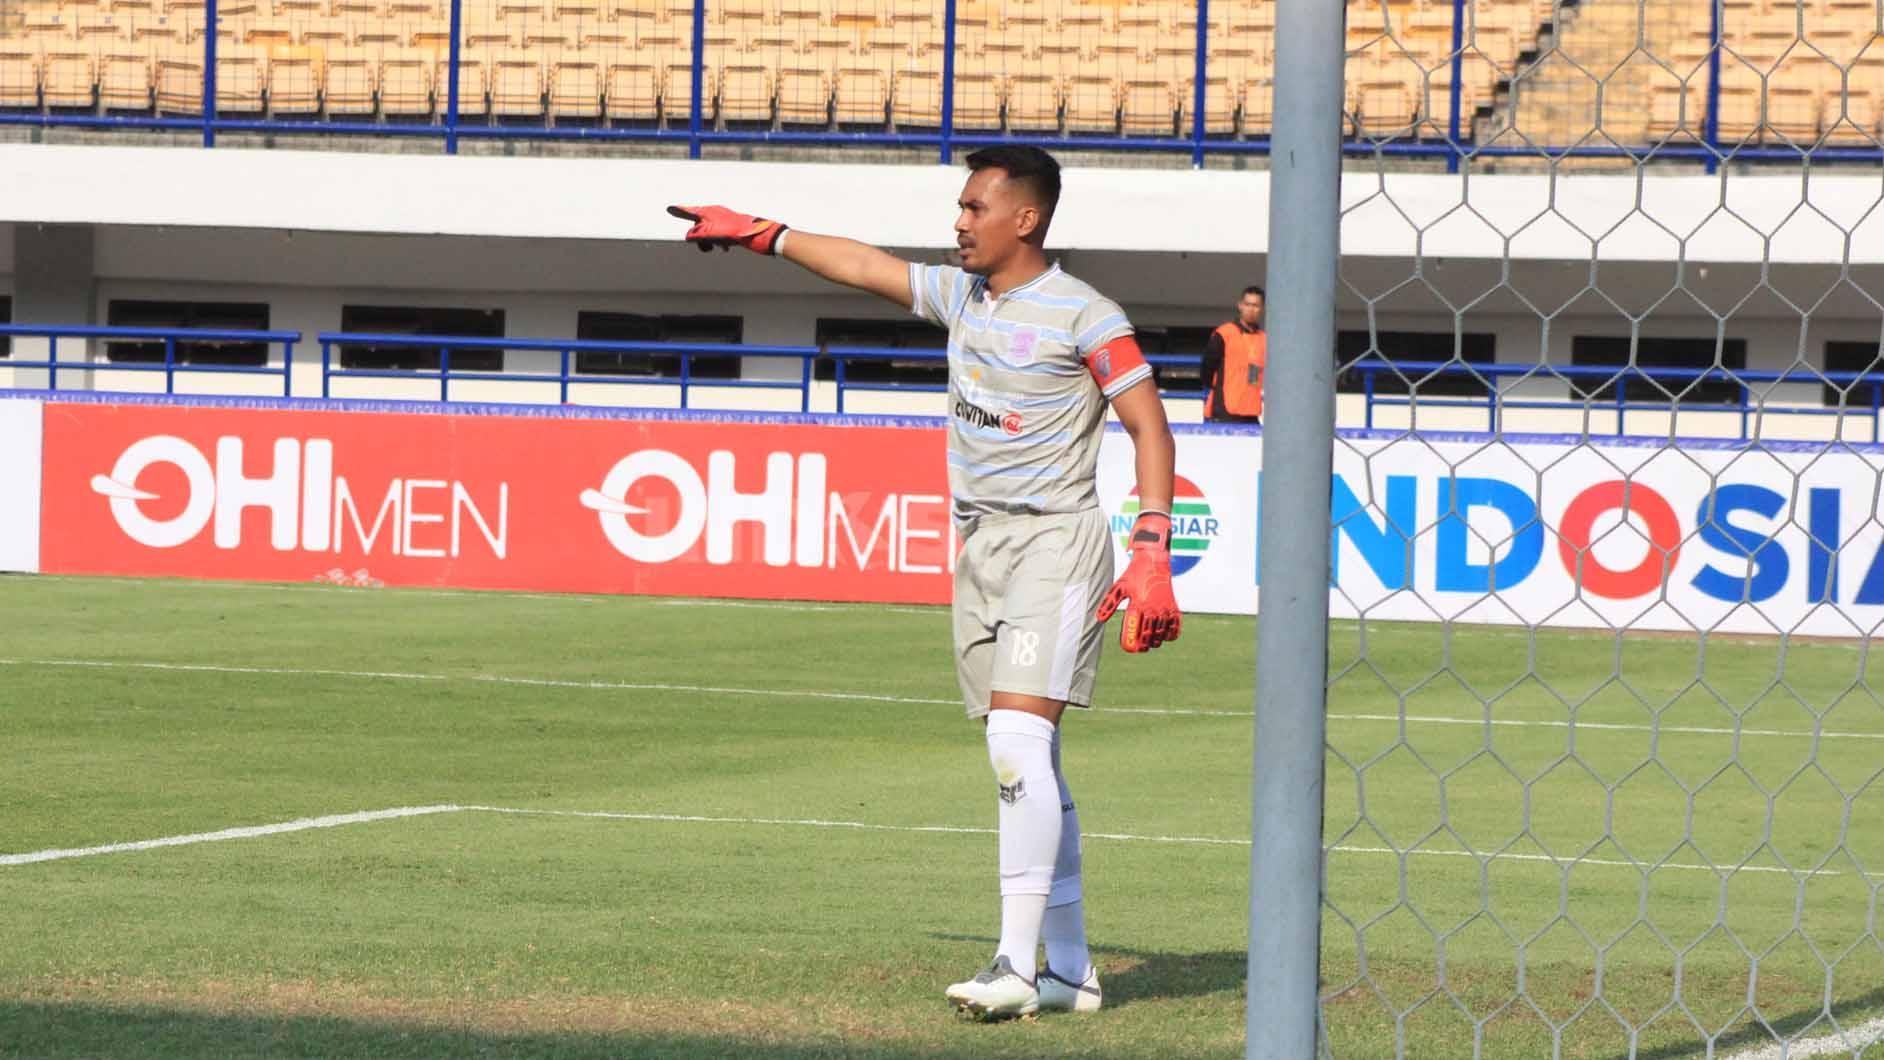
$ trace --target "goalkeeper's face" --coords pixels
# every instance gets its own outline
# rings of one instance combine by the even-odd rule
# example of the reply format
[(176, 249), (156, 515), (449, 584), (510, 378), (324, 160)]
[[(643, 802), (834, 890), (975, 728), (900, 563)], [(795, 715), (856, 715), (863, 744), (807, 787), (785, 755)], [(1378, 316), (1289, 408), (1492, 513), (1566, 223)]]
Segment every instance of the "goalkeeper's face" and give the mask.
[(988, 275), (996, 273), (1015, 258), (1042, 229), (1042, 211), (1024, 186), (1009, 180), (1005, 171), (991, 166), (971, 173), (959, 200), (959, 212), (955, 227), (959, 258), (963, 269), (971, 274)]

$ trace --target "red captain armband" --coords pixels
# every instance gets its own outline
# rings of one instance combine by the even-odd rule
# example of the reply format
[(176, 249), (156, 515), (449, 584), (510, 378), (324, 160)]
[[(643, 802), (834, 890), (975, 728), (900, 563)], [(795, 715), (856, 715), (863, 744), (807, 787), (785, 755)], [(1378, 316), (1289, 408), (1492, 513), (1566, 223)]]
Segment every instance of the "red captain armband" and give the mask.
[(1110, 396), (1113, 392), (1115, 385), (1139, 369), (1148, 367), (1134, 335), (1128, 334), (1116, 338), (1088, 354), (1085, 359), (1087, 368), (1102, 391)]

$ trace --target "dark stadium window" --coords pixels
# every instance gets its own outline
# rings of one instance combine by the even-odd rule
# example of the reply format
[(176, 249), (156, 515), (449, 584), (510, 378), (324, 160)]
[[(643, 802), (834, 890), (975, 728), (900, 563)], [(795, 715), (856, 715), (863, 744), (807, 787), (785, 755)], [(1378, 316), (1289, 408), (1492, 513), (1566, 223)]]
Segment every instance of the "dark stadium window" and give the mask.
[[(181, 302), (146, 300), (111, 300), (107, 307), (107, 325), (114, 327), (170, 329), (263, 330), (269, 327), (270, 307), (264, 303)], [(268, 364), (268, 343), (260, 342), (179, 341), (175, 343), (175, 362), (185, 364), (259, 367)], [(163, 340), (109, 341), (105, 348), (109, 361), (123, 363), (164, 363), (165, 345)]]
[[(830, 318), (819, 318), (816, 323), (816, 343), (822, 349), (830, 346), (917, 350), (947, 350), (947, 331), (919, 320)], [(846, 382), (909, 384), (944, 384), (948, 381), (946, 360), (919, 360), (890, 356), (883, 358), (847, 358), (845, 368)], [(835, 359), (821, 356), (814, 366), (816, 379), (835, 380)]]
[[(372, 335), (422, 335), (463, 338), (503, 338), (505, 333), (505, 311), (496, 309), (343, 305), (342, 310), (342, 331)], [(347, 369), (436, 371), (441, 367), (440, 348), (368, 343), (352, 343), (339, 345), (341, 367)], [(494, 372), (503, 370), (503, 349), (451, 347), (450, 365), (453, 371)]]
[[(612, 312), (583, 311), (578, 313), (577, 338), (583, 341), (739, 344), (743, 341), (743, 317), (710, 315), (647, 315)], [(578, 373), (667, 378), (678, 378), (681, 373), (681, 357), (676, 354), (625, 352), (577, 352), (575, 368)], [(691, 359), (689, 377), (707, 379), (736, 379), (740, 373), (740, 358), (731, 356), (696, 356)]]
[[(1335, 358), (1338, 373), (1337, 389), (1342, 392), (1363, 392), (1366, 387), (1365, 372), (1353, 366), (1358, 362), (1369, 365), (1400, 364), (1415, 362), (1440, 363), (1454, 360), (1456, 340), (1458, 358), (1470, 366), (1495, 362), (1495, 334), (1489, 333), (1344, 330), (1337, 332)], [(1397, 372), (1383, 369), (1372, 372), (1375, 394), (1405, 394), (1415, 388), (1421, 396), (1487, 396), (1487, 384), (1457, 365), (1443, 374), (1415, 371)]]
[[(1736, 404), (1741, 400), (1741, 386), (1731, 380), (1715, 376), (1697, 384), (1690, 378), (1674, 378), (1652, 381), (1635, 372), (1623, 376), (1625, 399), (1643, 403), (1665, 402), (1675, 394), (1683, 404), (1696, 403)], [(1639, 369), (1673, 368), (1704, 369), (1715, 365), (1717, 343), (1711, 338), (1637, 338), (1634, 365)], [(1574, 336), (1572, 343), (1572, 365), (1617, 368), (1630, 364), (1630, 339), (1625, 336)], [(1572, 379), (1572, 392), (1582, 399), (1613, 400), (1616, 395), (1615, 385), (1601, 383), (1596, 378)], [(1719, 367), (1738, 370), (1746, 367), (1746, 340), (1729, 338), (1719, 344)]]
[(1180, 364), (1153, 364), (1154, 377), (1161, 389), (1182, 393), (1203, 391), (1202, 357), (1213, 329), (1209, 327), (1181, 325), (1136, 325), (1136, 338), (1142, 352), (1149, 356), (1167, 355), (1187, 358)]
[[(11, 311), (12, 305), (12, 300), (10, 296), (0, 296), (0, 323), (12, 323)], [(0, 336), (0, 358), (9, 357), (11, 348), (11, 336)]]
[(1873, 382), (1884, 391), (1884, 345), (1874, 342), (1827, 341), (1825, 345), (1825, 371), (1829, 373), (1864, 373), (1868, 378), (1857, 381), (1840, 381), (1836, 386), (1828, 384), (1822, 388), (1824, 405), (1835, 406), (1842, 402), (1848, 407), (1869, 407), (1874, 399)]

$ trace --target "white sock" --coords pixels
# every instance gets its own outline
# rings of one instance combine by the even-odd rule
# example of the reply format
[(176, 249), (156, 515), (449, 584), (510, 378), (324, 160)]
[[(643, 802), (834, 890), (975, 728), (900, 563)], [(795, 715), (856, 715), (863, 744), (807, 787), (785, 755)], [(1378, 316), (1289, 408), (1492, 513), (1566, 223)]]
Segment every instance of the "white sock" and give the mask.
[(1078, 814), (1061, 766), (1061, 733), (1056, 729), (1052, 746), (1052, 761), (1057, 782), (1062, 822), (1051, 890), (1042, 924), (1042, 938), (1045, 946), (1047, 966), (1059, 977), (1075, 983), (1082, 982), (1091, 969), (1091, 958), (1086, 936), (1083, 901), (1081, 844)]
[(986, 732), (991, 762), (999, 787), (999, 868), (1002, 899), (1002, 932), (996, 955), (1007, 957), (1015, 972), (1030, 980), (1035, 979), (1042, 922), (1053, 880), (1062, 820), (1051, 756), (1055, 727), (1049, 720), (1020, 710), (998, 709), (990, 712)]

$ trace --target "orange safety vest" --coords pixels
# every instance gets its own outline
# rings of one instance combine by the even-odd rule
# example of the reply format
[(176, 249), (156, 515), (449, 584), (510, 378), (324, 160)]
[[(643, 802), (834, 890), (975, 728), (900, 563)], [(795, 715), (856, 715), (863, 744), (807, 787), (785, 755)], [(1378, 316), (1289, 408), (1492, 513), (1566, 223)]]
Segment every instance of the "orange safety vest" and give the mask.
[(1224, 410), (1231, 415), (1260, 417), (1263, 410), (1263, 375), (1266, 358), (1266, 331), (1245, 332), (1237, 321), (1223, 323), (1215, 332), (1222, 342), (1224, 349), (1224, 361), (1221, 371)]

